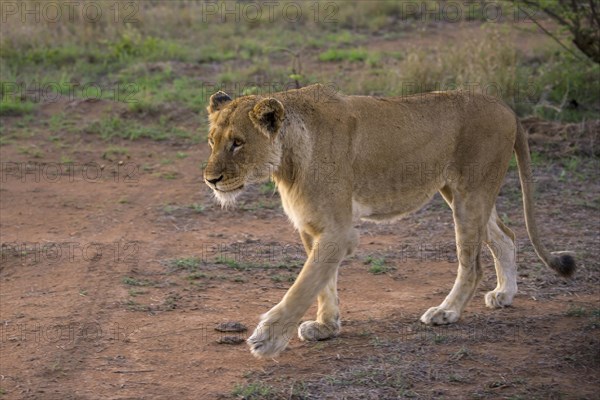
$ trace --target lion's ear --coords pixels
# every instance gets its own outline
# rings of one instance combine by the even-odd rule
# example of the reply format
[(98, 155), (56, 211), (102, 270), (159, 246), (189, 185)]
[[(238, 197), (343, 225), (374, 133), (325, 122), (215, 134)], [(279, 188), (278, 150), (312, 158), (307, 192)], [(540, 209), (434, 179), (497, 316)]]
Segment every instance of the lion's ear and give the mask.
[(284, 108), (281, 102), (273, 98), (269, 98), (261, 101), (255, 105), (253, 109), (249, 112), (249, 116), (256, 128), (268, 137), (272, 139), (276, 136), (280, 129), (284, 118)]
[(209, 104), (207, 108), (208, 113), (211, 114), (223, 108), (227, 104), (232, 101), (231, 97), (222, 91), (218, 91), (218, 92), (214, 94), (210, 97)]

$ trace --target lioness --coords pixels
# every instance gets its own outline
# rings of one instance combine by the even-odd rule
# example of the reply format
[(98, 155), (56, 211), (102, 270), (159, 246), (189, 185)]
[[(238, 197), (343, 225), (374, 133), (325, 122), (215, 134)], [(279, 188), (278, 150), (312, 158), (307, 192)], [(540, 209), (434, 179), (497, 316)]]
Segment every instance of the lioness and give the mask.
[[(353, 216), (377, 221), (393, 219), (420, 208), (439, 191), (453, 211), (457, 244), (458, 274), (452, 290), (439, 306), (430, 308), (420, 317), (424, 324), (448, 324), (456, 321), (474, 293), (482, 275), (480, 256), (482, 244), (488, 245), (494, 257), (497, 280), (497, 287), (485, 295), (485, 304), (492, 308), (510, 305), (517, 290), (517, 274), (514, 234), (497, 215), (495, 202), (514, 150), (516, 155), (521, 182), (527, 231), (537, 254), (546, 265), (563, 276), (570, 276), (575, 271), (575, 260), (569, 252), (549, 253), (541, 242), (534, 217), (529, 148), (526, 135), (513, 110), (495, 98), (463, 92), (442, 92), (395, 98), (344, 95), (330, 92), (322, 84), (274, 94), (270, 97), (246, 96), (233, 100), (221, 91), (211, 96), (208, 108), (210, 127), (208, 140), (212, 151), (203, 177), (223, 206), (233, 202), (247, 184), (273, 178), (277, 186), (285, 212), (299, 232), (308, 257), (299, 276), (280, 302), (263, 316), (252, 336), (246, 341), (256, 357), (272, 357), (282, 351), (296, 330), (301, 340), (321, 340), (335, 336), (341, 331), (336, 287), (338, 267), (342, 258), (352, 253), (358, 243), (358, 233), (353, 227)], [(317, 297), (318, 309), (316, 320), (297, 324)]]

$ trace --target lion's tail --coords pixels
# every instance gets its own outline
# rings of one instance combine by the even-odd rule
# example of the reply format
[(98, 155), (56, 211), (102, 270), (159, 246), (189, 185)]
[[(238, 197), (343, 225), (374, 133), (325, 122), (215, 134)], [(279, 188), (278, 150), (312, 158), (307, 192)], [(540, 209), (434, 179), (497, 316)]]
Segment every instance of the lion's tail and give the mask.
[(562, 276), (567, 277), (571, 276), (576, 270), (576, 263), (572, 253), (568, 252), (552, 252), (551, 254), (541, 242), (539, 233), (534, 214), (533, 188), (530, 152), (528, 142), (527, 135), (517, 117), (517, 135), (514, 149), (516, 155), (523, 197), (523, 202), (526, 226), (530, 239), (539, 258), (543, 261), (545, 265), (552, 269)]

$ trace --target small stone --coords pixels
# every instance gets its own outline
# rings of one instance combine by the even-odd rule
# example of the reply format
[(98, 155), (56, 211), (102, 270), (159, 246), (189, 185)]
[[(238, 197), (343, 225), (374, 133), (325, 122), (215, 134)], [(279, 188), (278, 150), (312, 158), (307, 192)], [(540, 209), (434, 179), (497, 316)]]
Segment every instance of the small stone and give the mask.
[(245, 339), (241, 337), (237, 336), (223, 336), (217, 340), (217, 343), (222, 344), (226, 344), (235, 345), (240, 344), (245, 342)]
[(223, 332), (243, 332), (247, 331), (247, 327), (243, 324), (239, 322), (233, 321), (229, 321), (231, 322), (224, 322), (219, 324), (214, 328), (218, 331)]

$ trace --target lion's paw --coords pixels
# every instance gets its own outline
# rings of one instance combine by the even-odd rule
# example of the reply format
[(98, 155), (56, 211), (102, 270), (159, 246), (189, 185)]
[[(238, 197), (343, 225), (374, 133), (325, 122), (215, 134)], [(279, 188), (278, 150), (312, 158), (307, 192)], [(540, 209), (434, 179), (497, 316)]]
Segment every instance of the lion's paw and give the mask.
[(306, 321), (299, 326), (298, 331), (298, 335), (301, 340), (306, 341), (315, 341), (324, 340), (335, 337), (339, 334), (340, 329), (340, 325), (338, 321), (333, 324), (326, 324), (320, 323), (316, 321)]
[(275, 357), (286, 348), (288, 343), (296, 328), (297, 324), (289, 325), (285, 326), (276, 322), (270, 323), (262, 320), (251, 336), (247, 340), (247, 342), (253, 355), (258, 358), (266, 358)]
[(455, 311), (450, 310), (446, 310), (439, 307), (431, 307), (421, 316), (420, 320), (424, 323), (430, 325), (441, 325), (453, 323), (458, 320), (460, 315)]
[(487, 307), (492, 308), (500, 308), (511, 305), (514, 295), (515, 294), (510, 292), (494, 291), (496, 290), (488, 292), (485, 296), (485, 303)]

